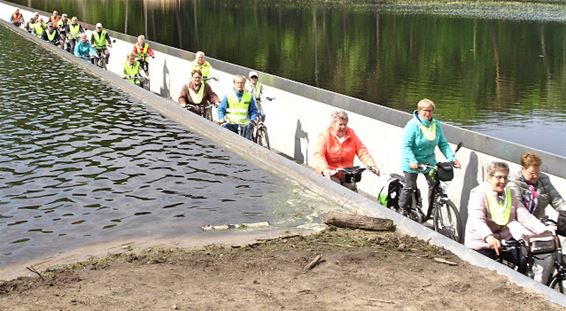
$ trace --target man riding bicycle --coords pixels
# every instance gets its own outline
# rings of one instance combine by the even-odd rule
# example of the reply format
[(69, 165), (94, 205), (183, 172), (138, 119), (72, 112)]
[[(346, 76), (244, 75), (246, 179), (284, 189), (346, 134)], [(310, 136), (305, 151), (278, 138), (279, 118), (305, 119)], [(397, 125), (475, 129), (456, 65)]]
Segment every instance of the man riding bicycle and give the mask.
[(77, 17), (73, 16), (75, 17), (72, 17), (71, 21), (66, 27), (66, 31), (68, 35), (68, 40), (67, 44), (69, 52), (73, 53), (78, 40), (82, 33), (84, 33), (84, 29), (78, 21)]
[(222, 122), (227, 122), (222, 124), (222, 125), (231, 131), (251, 140), (251, 120), (256, 120), (257, 116), (257, 110), (254, 99), (251, 93), (245, 91), (244, 88), (246, 79), (243, 75), (238, 75), (233, 78), (234, 90), (224, 97), (218, 109), (218, 119)]
[(145, 36), (143, 35), (139, 35), (137, 41), (134, 45), (133, 50), (132, 52), (136, 54), (136, 59), (139, 61), (142, 68), (145, 71), (146, 75), (149, 75), (149, 70), (148, 66), (147, 57), (150, 57), (155, 58), (154, 53), (152, 49), (149, 45), (149, 44), (145, 42)]
[(211, 78), (217, 81), (218, 81), (218, 77), (212, 77), (213, 69), (209, 62), (205, 60), (205, 53), (201, 51), (197, 51), (195, 55), (195, 60), (190, 63), (190, 71), (197, 69), (200, 70), (204, 78)]
[(102, 27), (102, 23), (97, 23), (95, 27), (96, 29), (92, 34), (91, 39), (91, 43), (97, 52), (97, 58), (105, 57), (108, 62), (110, 54), (107, 47), (112, 47), (111, 39), (109, 35)]
[(59, 34), (57, 30), (51, 22), (49, 22), (47, 26), (47, 28), (42, 34), (42, 39), (51, 43), (57, 46), (61, 43)]
[(217, 107), (220, 103), (220, 100), (215, 92), (213, 92), (210, 86), (202, 81), (202, 74), (200, 70), (194, 69), (191, 73), (191, 79), (188, 84), (183, 85), (178, 101), (181, 107), (185, 107), (190, 104), (189, 110), (204, 117), (204, 106), (206, 106), (208, 102), (215, 104)]
[(19, 27), (24, 23), (24, 19), (22, 14), (19, 9), (20, 8), (16, 8), (15, 12), (11, 15), (10, 20), (11, 23), (17, 27)]
[[(65, 13), (63, 13), (59, 21), (57, 22), (56, 27), (59, 33), (62, 48), (65, 48), (65, 44), (67, 40), (68, 32), (67, 33), (68, 25), (72, 22), (68, 19), (68, 15)], [(67, 47), (68, 51), (69, 47)]]
[(259, 80), (259, 74), (255, 71), (251, 71), (248, 76), (250, 77), (246, 83), (246, 90), (251, 93), (255, 100), (258, 111), (258, 115), (260, 116), (261, 121), (265, 121), (265, 115), (261, 105), (262, 101), (263, 89), (263, 84)]
[(352, 190), (355, 184), (345, 183), (340, 178), (340, 176), (333, 175), (333, 171), (340, 168), (347, 168), (353, 166), (354, 157), (357, 155), (360, 160), (372, 171), (379, 176), (380, 172), (364, 144), (360, 140), (353, 130), (348, 127), (348, 116), (346, 112), (342, 110), (338, 110), (331, 114), (331, 122), (329, 128), (322, 132), (319, 136), (314, 155), (316, 171), (326, 177)]
[[(465, 236), (465, 246), (471, 248), (484, 255), (493, 259), (501, 258), (516, 265), (521, 273), (525, 273), (525, 259), (521, 252), (507, 251), (502, 251), (502, 240), (522, 239), (528, 236), (547, 232), (547, 227), (528, 211), (516, 198), (511, 189), (506, 188), (509, 172), (509, 166), (504, 162), (492, 162), (486, 169), (487, 181), (471, 190), (468, 206), (468, 217)], [(534, 257), (534, 262), (542, 268), (542, 273), (534, 279), (546, 285), (553, 272), (553, 266), (554, 258), (552, 253)]]
[(127, 55), (127, 59), (124, 65), (123, 71), (123, 75), (122, 77), (126, 79), (130, 82), (139, 86), (143, 86), (143, 79), (149, 79), (141, 70), (141, 65), (136, 59), (136, 54), (132, 52)]

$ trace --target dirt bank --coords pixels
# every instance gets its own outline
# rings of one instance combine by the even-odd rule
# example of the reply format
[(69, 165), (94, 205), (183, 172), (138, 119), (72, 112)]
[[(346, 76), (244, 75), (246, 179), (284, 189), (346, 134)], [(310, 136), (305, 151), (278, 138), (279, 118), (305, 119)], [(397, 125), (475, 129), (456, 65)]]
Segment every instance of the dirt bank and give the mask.
[[(195, 250), (173, 249), (149, 249), (142, 251), (126, 250), (121, 253), (40, 272), (42, 277), (22, 278), (0, 284), (0, 310), (6, 310), (283, 310), (490, 310), (562, 310), (558, 306), (548, 303), (541, 296), (530, 293), (508, 282), (494, 272), (473, 267), (446, 251), (413, 238), (393, 233), (379, 233), (338, 229), (304, 237), (300, 236), (266, 241), (239, 248), (211, 246)], [(310, 270), (304, 269), (318, 254), (323, 260)], [(440, 258), (455, 263), (451, 265), (436, 261)]]

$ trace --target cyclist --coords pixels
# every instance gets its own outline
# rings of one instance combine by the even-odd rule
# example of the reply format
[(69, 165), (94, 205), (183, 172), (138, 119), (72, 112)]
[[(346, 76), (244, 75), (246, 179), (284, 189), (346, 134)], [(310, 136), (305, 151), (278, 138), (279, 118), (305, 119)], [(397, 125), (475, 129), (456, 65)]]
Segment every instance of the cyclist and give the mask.
[[(435, 150), (437, 145), (448, 161), (452, 161), (454, 167), (459, 168), (460, 164), (449, 145), (439, 121), (433, 118), (433, 114), (436, 108), (434, 102), (429, 99), (421, 99), (417, 105), (417, 109), (413, 113), (413, 118), (408, 122), (404, 128), (404, 134), (402, 144), (402, 164), (401, 164), (405, 179), (405, 185), (402, 190), (399, 199), (399, 207), (407, 211), (411, 204), (412, 192), (417, 188), (416, 181), (419, 173), (417, 170), (419, 164), (436, 164)], [(431, 178), (428, 174), (424, 174), (429, 185), (433, 185)]]
[[(534, 234), (539, 234), (547, 231), (547, 227), (531, 214), (517, 199), (512, 190), (506, 187), (509, 171), (508, 165), (504, 162), (491, 162), (486, 169), (487, 181), (471, 190), (468, 205), (468, 216), (465, 237), (465, 246), (473, 249), (484, 255), (493, 259), (501, 258), (516, 265), (521, 273), (525, 273), (526, 266), (523, 258), (517, 258), (517, 252), (499, 252), (502, 246), (501, 240), (519, 239)], [(553, 255), (544, 257), (534, 258), (536, 264), (542, 267), (542, 275), (534, 276), (536, 280), (545, 284), (553, 273)]]
[(138, 38), (137, 42), (134, 44), (133, 51), (136, 55), (137, 60), (139, 61), (142, 68), (145, 71), (146, 75), (149, 75), (149, 71), (148, 66), (147, 57), (150, 57), (155, 58), (154, 53), (152, 49), (149, 45), (149, 44), (145, 42), (145, 36), (141, 34)]
[(22, 13), (21, 14), (19, 8), (16, 8), (15, 12), (11, 15), (10, 20), (11, 23), (17, 27), (19, 27), (24, 23), (24, 19)]
[(101, 23), (97, 23), (95, 26), (96, 30), (92, 33), (91, 38), (91, 44), (95, 47), (97, 54), (97, 58), (106, 57), (107, 62), (108, 61), (110, 54), (107, 47), (112, 47), (111, 39), (107, 32), (103, 28)]
[(372, 171), (379, 176), (380, 172), (367, 149), (352, 129), (348, 127), (349, 118), (347, 113), (341, 109), (331, 114), (331, 120), (329, 128), (322, 132), (319, 136), (314, 155), (315, 163), (315, 170), (327, 178), (339, 183), (351, 190), (355, 184), (345, 184), (340, 180), (340, 176), (332, 175), (332, 171), (339, 168), (345, 168), (352, 167), (354, 158), (357, 155), (360, 160)]
[[(202, 82), (202, 74), (200, 70), (194, 69), (191, 73), (191, 80), (187, 84), (183, 85), (178, 101), (181, 107), (186, 107), (187, 104), (198, 105), (206, 105), (207, 102), (214, 103), (218, 108), (220, 101), (217, 95), (211, 88), (208, 84)], [(191, 107), (188, 109), (194, 113), (199, 114), (204, 110)]]
[(262, 101), (263, 89), (263, 84), (259, 80), (259, 74), (255, 71), (250, 71), (248, 76), (249, 78), (246, 83), (246, 90), (251, 93), (255, 100), (258, 111), (258, 115), (260, 116), (261, 121), (265, 121), (265, 115), (261, 105)]
[(52, 14), (52, 16), (50, 16), (49, 21), (51, 24), (55, 26), (59, 24), (58, 23), (61, 17), (59, 15), (57, 10), (54, 10)]
[(233, 80), (234, 90), (224, 97), (218, 109), (218, 118), (220, 122), (224, 122), (222, 125), (234, 133), (238, 133), (238, 129), (242, 129), (240, 135), (250, 140), (251, 140), (251, 120), (256, 120), (257, 116), (257, 110), (254, 99), (251, 93), (245, 91), (244, 89), (246, 78), (241, 75), (236, 75)]
[(39, 38), (42, 38), (44, 32), (47, 27), (47, 26), (42, 18), (38, 17), (34, 23), (30, 24), (30, 29), (32, 29), (32, 33)]
[(195, 55), (195, 59), (194, 61), (190, 63), (191, 72), (195, 69), (199, 69), (203, 75), (204, 78), (211, 78), (217, 81), (218, 81), (218, 77), (212, 77), (211, 75), (213, 70), (210, 64), (205, 58), (205, 53), (201, 51), (197, 51)]
[(75, 44), (74, 51), (74, 55), (88, 61), (91, 61), (93, 64), (93, 60), (96, 55), (96, 51), (91, 45), (88, 41), (86, 33), (81, 33), (79, 42)]
[(566, 211), (566, 202), (552, 184), (549, 179), (548, 175), (541, 173), (541, 167), (542, 161), (540, 157), (533, 153), (526, 153), (521, 158), (521, 171), (515, 173), (510, 176), (509, 188), (513, 189), (517, 197), (517, 201), (521, 202), (529, 211), (539, 219), (545, 218), (545, 209), (549, 204), (558, 211)]
[(54, 24), (59, 33), (62, 48), (65, 48), (65, 43), (67, 40), (67, 27), (70, 23), (70, 19), (69, 21), (68, 16), (66, 13), (63, 13), (60, 19), (57, 24)]
[(78, 18), (74, 16), (73, 18), (72, 16), (70, 23), (66, 25), (66, 32), (68, 35), (68, 41), (67, 45), (70, 52), (73, 53), (75, 49), (75, 46), (79, 37), (83, 32), (84, 34), (84, 30), (80, 23), (78, 22)]
[(150, 79), (140, 72), (141, 67), (140, 62), (136, 60), (136, 54), (132, 52), (128, 53), (126, 62), (124, 63), (123, 74), (123, 78), (127, 79), (130, 82), (139, 86), (143, 86), (141, 77), (145, 79)]
[(42, 35), (42, 39), (51, 43), (57, 46), (58, 45), (60, 44), (60, 38), (59, 34), (57, 30), (51, 22), (50, 21), (47, 25), (47, 29), (44, 31)]
[(40, 17), (39, 13), (35, 12), (28, 22), (26, 23), (25, 28), (28, 32), (33, 34), (34, 32), (34, 24), (37, 23), (40, 18)]

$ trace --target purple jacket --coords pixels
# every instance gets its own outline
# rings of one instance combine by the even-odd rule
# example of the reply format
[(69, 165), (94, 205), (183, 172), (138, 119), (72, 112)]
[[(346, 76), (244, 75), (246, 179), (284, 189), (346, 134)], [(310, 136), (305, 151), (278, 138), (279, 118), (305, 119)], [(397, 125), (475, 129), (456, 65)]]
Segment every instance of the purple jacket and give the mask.
[(547, 230), (545, 225), (543, 224), (524, 207), (521, 203), (516, 200), (517, 196), (512, 192), (512, 208), (509, 223), (505, 226), (500, 226), (491, 220), (484, 188), (489, 190), (489, 194), (495, 196), (489, 183), (485, 182), (471, 190), (468, 206), (468, 216), (465, 235), (465, 246), (476, 250), (485, 248), (489, 248), (484, 239), (488, 236), (492, 234), (499, 240), (508, 240), (515, 236), (515, 238), (521, 238), (520, 234), (538, 234)]

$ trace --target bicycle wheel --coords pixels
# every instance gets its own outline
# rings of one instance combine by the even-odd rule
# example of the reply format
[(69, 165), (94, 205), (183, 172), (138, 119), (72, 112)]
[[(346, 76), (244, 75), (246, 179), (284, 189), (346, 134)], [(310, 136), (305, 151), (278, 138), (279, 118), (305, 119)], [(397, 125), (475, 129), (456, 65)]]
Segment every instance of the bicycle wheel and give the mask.
[(204, 113), (203, 117), (208, 120), (211, 121), (213, 121), (212, 116), (212, 109), (213, 108), (209, 107), (204, 110)]
[(448, 199), (443, 202), (439, 202), (437, 199), (434, 204), (433, 225), (434, 230), (441, 234), (454, 240), (461, 243), (463, 233), (462, 232), (462, 225), (459, 213), (455, 205), (452, 201)]
[(268, 149), (270, 149), (269, 139), (267, 131), (268, 130), (264, 127), (260, 127), (257, 131), (255, 139), (255, 142), (260, 145), (267, 148)]
[(552, 277), (550, 282), (549, 285), (550, 288), (563, 294), (565, 293), (565, 286), (566, 280), (564, 279), (564, 275), (563, 275), (559, 272)]

